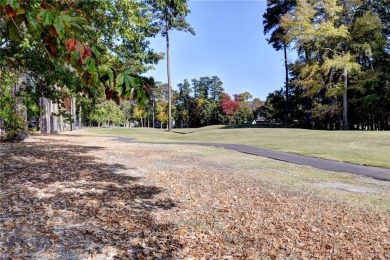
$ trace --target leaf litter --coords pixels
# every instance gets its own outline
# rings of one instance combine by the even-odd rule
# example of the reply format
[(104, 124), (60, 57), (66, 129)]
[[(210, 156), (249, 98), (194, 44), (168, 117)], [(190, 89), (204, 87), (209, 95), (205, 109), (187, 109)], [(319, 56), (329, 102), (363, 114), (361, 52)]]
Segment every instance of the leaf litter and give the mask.
[[(99, 137), (58, 135), (38, 137), (42, 142), (26, 143), (0, 143), (0, 259), (218, 259), (321, 259), (325, 258), (390, 259), (390, 218), (388, 212), (379, 213), (290, 190), (284, 188), (278, 189), (246, 173), (217, 163), (210, 164), (199, 156), (192, 157), (177, 145), (165, 145), (163, 153), (160, 145), (146, 144), (125, 144)], [(260, 171), (267, 171), (266, 165)]]

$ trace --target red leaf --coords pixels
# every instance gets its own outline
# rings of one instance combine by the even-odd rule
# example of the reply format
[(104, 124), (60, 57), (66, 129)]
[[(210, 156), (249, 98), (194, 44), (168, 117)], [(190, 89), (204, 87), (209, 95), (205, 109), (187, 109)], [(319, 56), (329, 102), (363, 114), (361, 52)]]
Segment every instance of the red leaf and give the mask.
[(11, 18), (15, 16), (16, 16), (16, 12), (13, 8), (8, 5), (5, 7), (6, 18), (7, 16), (7, 18)]
[(57, 49), (57, 46), (53, 45), (51, 46), (50, 47), (50, 53), (54, 55), (57, 51), (58, 47)]
[(72, 52), (73, 51), (76, 49), (76, 45), (77, 41), (75, 38), (71, 38), (67, 40), (65, 44), (65, 48), (66, 47), (68, 51)]
[(224, 113), (228, 116), (229, 116), (238, 110), (239, 104), (235, 101), (233, 101), (229, 95), (226, 95), (222, 100), (220, 105)]
[(83, 58), (90, 56), (88, 57), (92, 56), (92, 50), (89, 46), (85, 45), (83, 45), (84, 49), (84, 52), (82, 56), (82, 59), (85, 59)]
[(42, 9), (47, 9), (47, 6), (45, 0), (42, 0), (42, 1), (40, 5)]
[(79, 52), (80, 56), (80, 60), (82, 61), (84, 54), (85, 50), (84, 46), (80, 41), (76, 40), (76, 42), (75, 49)]
[(54, 36), (58, 35), (58, 33), (54, 26), (51, 26), (49, 30), (49, 33)]

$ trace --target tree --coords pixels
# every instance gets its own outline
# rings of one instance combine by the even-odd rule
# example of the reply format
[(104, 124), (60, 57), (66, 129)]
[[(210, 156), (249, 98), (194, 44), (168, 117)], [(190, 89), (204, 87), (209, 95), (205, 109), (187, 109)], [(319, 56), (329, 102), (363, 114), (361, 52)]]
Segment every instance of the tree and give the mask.
[(64, 85), (59, 79), (62, 73), (73, 74), (70, 78), (77, 78), (81, 81), (78, 85), (83, 87), (76, 90), (77, 85), (66, 84), (73, 96), (78, 94), (73, 91), (94, 93), (101, 93), (101, 90), (87, 91), (88, 88), (105, 89), (108, 97), (118, 100), (121, 95), (134, 98), (137, 102), (145, 103), (148, 98), (149, 89), (153, 84), (152, 80), (138, 75), (142, 72), (146, 71), (149, 63), (155, 63), (161, 57), (148, 48), (147, 37), (152, 37), (156, 33), (151, 24), (150, 15), (144, 2), (120, 0), (107, 1), (103, 0), (89, 1), (72, 1), (68, 0), (37, 3), (25, 0), (0, 0), (0, 19), (1, 29), (0, 56), (2, 57), (1, 70), (12, 72), (16, 78), (18, 73), (28, 73), (30, 79), (34, 79), (33, 86), (45, 85), (48, 91), (40, 92), (43, 96), (56, 99)]
[(26, 126), (23, 121), (20, 114), (15, 112), (17, 109), (17, 103), (16, 98), (13, 94), (13, 88), (16, 83), (14, 77), (8, 72), (2, 72), (0, 75), (0, 79), (2, 83), (0, 86), (0, 131), (5, 130), (7, 131), (7, 135), (11, 136), (15, 135), (17, 131), (25, 129)]
[(252, 102), (250, 103), (251, 109), (252, 110), (254, 119), (257, 120), (259, 117), (264, 116), (263, 114), (265, 102), (262, 101), (258, 98), (254, 98)]
[(284, 97), (283, 89), (279, 90), (277, 90), (271, 93), (269, 93), (266, 99), (265, 104), (266, 109), (265, 110), (265, 118), (276, 122), (282, 122), (284, 118)]
[[(357, 37), (353, 32), (354, 28), (368, 13), (362, 9), (364, 5), (364, 1), (360, 0), (346, 1), (339, 2), (335, 0), (323, 1), (298, 0), (296, 9), (290, 14), (283, 16), (281, 23), (286, 32), (288, 42), (293, 42), (296, 48), (299, 52), (304, 53), (305, 59), (303, 60), (299, 75), (299, 83), (305, 86), (314, 93), (320, 93), (324, 88), (327, 95), (336, 95), (341, 92), (343, 103), (343, 129), (347, 130), (349, 128), (348, 115), (348, 87), (351, 81), (352, 77), (356, 77), (361, 70), (361, 63), (359, 59), (372, 59), (372, 49), (370, 43), (372, 40), (366, 37)], [(375, 33), (375, 30), (371, 30), (370, 33)]]
[(210, 101), (207, 99), (199, 98), (197, 104), (197, 118), (200, 124), (203, 126), (209, 125), (215, 111), (217, 107), (215, 102)]
[(280, 20), (282, 16), (293, 11), (296, 5), (296, 0), (267, 0), (267, 7), (266, 11), (263, 15), (264, 34), (271, 33), (270, 38), (267, 39), (268, 43), (272, 45), (274, 49), (278, 51), (283, 49), (284, 53), (285, 77), (285, 122), (288, 126), (289, 116), (289, 72), (287, 54), (287, 49), (288, 43), (286, 39), (286, 32), (284, 28), (280, 24)]
[(163, 100), (159, 100), (157, 103), (156, 109), (157, 111), (157, 120), (161, 121), (160, 122), (160, 126), (162, 130), (163, 124), (164, 123), (168, 123), (168, 102)]
[(167, 71), (168, 85), (168, 130), (171, 131), (172, 123), (172, 116), (171, 112), (172, 108), (172, 91), (170, 73), (170, 50), (169, 31), (175, 29), (180, 31), (189, 32), (194, 35), (195, 31), (193, 30), (185, 19), (185, 18), (190, 11), (187, 5), (187, 0), (147, 0), (152, 9), (152, 13), (154, 14), (155, 24), (154, 24), (161, 32), (162, 36), (166, 38)]
[(234, 120), (239, 107), (239, 104), (235, 101), (231, 99), (230, 95), (226, 94), (225, 94), (222, 98), (220, 105), (221, 109), (229, 124), (235, 123), (234, 122)]
[(144, 119), (146, 116), (147, 115), (145, 110), (144, 107), (140, 106), (136, 106), (133, 111), (134, 111), (134, 116), (138, 121), (139, 119), (141, 123), (141, 127), (144, 127), (145, 125), (145, 121)]
[(110, 123), (119, 124), (124, 118), (124, 116), (122, 112), (114, 101), (110, 100), (106, 100), (96, 106), (91, 116), (92, 120), (98, 123), (98, 126), (101, 126), (102, 123), (105, 123), (107, 125)]
[(234, 95), (234, 101), (235, 101), (239, 104), (237, 116), (240, 123), (243, 123), (252, 122), (253, 118), (253, 112), (251, 108), (251, 104), (250, 99), (254, 98), (253, 97), (248, 91), (242, 93)]
[(189, 105), (191, 97), (190, 98), (191, 89), (191, 85), (186, 78), (183, 83), (179, 83), (177, 86), (179, 91), (178, 93), (178, 97), (176, 106), (179, 114), (179, 120), (181, 123), (182, 126), (183, 124), (183, 120), (186, 126), (190, 125), (189, 124), (189, 110), (190, 106)]
[(192, 79), (192, 83), (193, 87), (194, 97), (197, 98), (209, 99), (214, 101), (218, 101), (223, 93), (224, 89), (222, 88), (223, 83), (218, 76), (208, 77), (200, 77), (198, 81), (198, 79)]
[(130, 122), (131, 118), (135, 117), (134, 116), (134, 102), (129, 101), (125, 100), (123, 101), (122, 101), (119, 107), (122, 112), (124, 119), (127, 125)]
[(168, 119), (168, 84), (160, 82), (156, 82), (156, 86), (153, 90), (152, 92), (154, 99), (155, 105), (154, 103), (156, 114), (156, 119), (161, 122), (160, 123), (161, 129), (163, 124), (163, 123), (167, 123)]
[(223, 83), (219, 77), (217, 76), (212, 76), (210, 83), (209, 91), (210, 99), (214, 101), (219, 101), (221, 98), (224, 91), (223, 86), (222, 88)]

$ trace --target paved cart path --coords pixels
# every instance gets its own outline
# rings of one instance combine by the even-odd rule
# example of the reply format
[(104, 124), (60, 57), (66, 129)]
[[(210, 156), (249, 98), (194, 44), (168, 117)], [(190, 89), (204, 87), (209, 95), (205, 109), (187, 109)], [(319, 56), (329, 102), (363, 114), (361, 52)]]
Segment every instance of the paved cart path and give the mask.
[[(148, 142), (146, 143), (165, 144), (194, 145), (210, 146), (219, 147), (236, 151), (243, 153), (255, 155), (296, 164), (309, 166), (320, 169), (337, 172), (344, 172), (351, 173), (374, 178), (375, 179), (390, 181), (390, 169), (376, 167), (372, 167), (324, 159), (308, 157), (304, 156), (270, 150), (262, 148), (236, 144), (214, 143), (190, 142)], [(133, 138), (109, 136), (115, 138), (121, 142), (132, 142), (143, 143), (137, 141)]]

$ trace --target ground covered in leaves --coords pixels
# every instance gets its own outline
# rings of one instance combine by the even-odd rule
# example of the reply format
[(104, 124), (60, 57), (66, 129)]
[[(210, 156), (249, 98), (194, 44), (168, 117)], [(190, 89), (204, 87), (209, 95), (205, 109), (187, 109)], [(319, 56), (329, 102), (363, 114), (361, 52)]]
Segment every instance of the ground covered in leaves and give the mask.
[(390, 259), (390, 183), (350, 175), (328, 172), (243, 154), (218, 148), (194, 146), (122, 143), (108, 137), (73, 135), (37, 136), (34, 142), (18, 143), (0, 143), (0, 259), (235, 259), (283, 259), (320, 258)]

